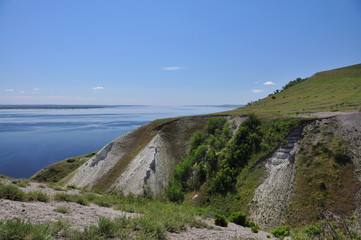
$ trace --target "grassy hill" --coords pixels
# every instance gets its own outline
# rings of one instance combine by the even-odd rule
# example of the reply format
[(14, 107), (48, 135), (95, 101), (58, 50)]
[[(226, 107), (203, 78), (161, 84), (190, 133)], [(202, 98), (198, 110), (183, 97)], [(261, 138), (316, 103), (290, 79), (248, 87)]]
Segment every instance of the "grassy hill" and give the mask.
[(317, 73), (310, 77), (291, 86), (284, 90), (277, 93), (271, 94), (267, 97), (251, 104), (245, 107), (226, 112), (223, 114), (246, 114), (251, 112), (255, 112), (258, 114), (273, 115), (280, 114), (305, 113), (321, 111), (361, 111), (361, 64), (351, 66), (327, 71)]

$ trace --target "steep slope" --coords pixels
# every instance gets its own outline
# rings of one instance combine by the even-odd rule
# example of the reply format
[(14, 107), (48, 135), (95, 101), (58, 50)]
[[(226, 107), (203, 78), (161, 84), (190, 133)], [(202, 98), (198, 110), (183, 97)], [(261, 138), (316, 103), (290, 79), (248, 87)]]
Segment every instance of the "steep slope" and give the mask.
[(250, 206), (249, 217), (262, 227), (266, 229), (271, 229), (279, 225), (290, 224), (294, 226), (301, 226), (322, 219), (324, 214), (335, 214), (339, 217), (360, 216), (360, 210), (361, 200), (360, 196), (361, 176), (360, 172), (361, 158), (360, 148), (361, 144), (361, 113), (347, 113), (328, 118), (308, 121), (298, 128), (294, 129), (286, 138), (287, 144), (277, 148), (273, 154), (265, 160), (266, 177), (256, 190)]
[(251, 204), (249, 217), (259, 225), (264, 228), (273, 228), (279, 225), (283, 218), (293, 193), (293, 186), (296, 169), (295, 168), (295, 155), (298, 148), (298, 142), (301, 138), (302, 127), (297, 127), (286, 137), (287, 144), (281, 146), (274, 152), (270, 158), (268, 158), (265, 165), (267, 176), (263, 182), (256, 190)]
[[(107, 145), (77, 170), (68, 180), (66, 184), (71, 184), (92, 189), (100, 189), (106, 191), (114, 190), (119, 191), (125, 194), (132, 193), (138, 195), (154, 196), (162, 190), (168, 185), (168, 180), (174, 166), (187, 152), (188, 142), (194, 131), (202, 127), (207, 118), (205, 117), (194, 117), (192, 118), (182, 118), (170, 120), (160, 125), (153, 122), (139, 128), (111, 142)], [(141, 138), (143, 144), (136, 144)]]

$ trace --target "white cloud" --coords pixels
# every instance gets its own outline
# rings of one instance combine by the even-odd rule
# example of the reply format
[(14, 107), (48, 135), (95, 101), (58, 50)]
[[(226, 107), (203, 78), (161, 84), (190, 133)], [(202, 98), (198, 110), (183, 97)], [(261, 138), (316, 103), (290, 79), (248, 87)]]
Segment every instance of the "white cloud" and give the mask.
[(96, 91), (97, 90), (104, 90), (104, 87), (100, 86), (95, 87), (91, 88)]
[(184, 69), (185, 67), (174, 66), (172, 67), (163, 67), (162, 69), (166, 71), (175, 71)]
[(40, 89), (38, 88), (33, 88), (33, 92), (40, 91)]
[(18, 92), (21, 94), (23, 94), (27, 92), (23, 90), (22, 90)]
[(261, 93), (265, 90), (257, 89), (253, 89), (255, 90), (251, 90), (251, 92), (256, 93)]
[(264, 85), (274, 85), (276, 84), (270, 81), (266, 81), (268, 82), (264, 82)]
[(14, 92), (16, 90), (12, 89), (5, 89), (5, 92)]

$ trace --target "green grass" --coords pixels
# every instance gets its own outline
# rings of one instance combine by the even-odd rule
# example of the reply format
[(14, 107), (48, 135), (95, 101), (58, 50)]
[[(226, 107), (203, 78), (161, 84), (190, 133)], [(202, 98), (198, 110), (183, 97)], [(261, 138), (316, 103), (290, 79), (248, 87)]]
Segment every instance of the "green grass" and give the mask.
[(14, 219), (10, 220), (0, 220), (0, 240), (15, 240), (30, 239), (43, 240), (54, 239), (54, 237), (58, 235), (61, 230), (67, 229), (68, 225), (66, 223), (62, 222), (39, 224), (30, 223), (20, 219)]
[(56, 193), (58, 194), (54, 195), (54, 200), (59, 201), (69, 202), (73, 202), (86, 206), (90, 205), (89, 204), (89, 202), (85, 196), (80, 194), (72, 194), (60, 193)]
[(64, 205), (62, 206), (60, 206), (53, 210), (56, 212), (62, 213), (65, 214), (70, 212), (70, 208), (68, 206)]
[(5, 199), (16, 201), (25, 201), (26, 199), (26, 194), (20, 189), (14, 185), (1, 185), (0, 188), (0, 198)]
[(307, 79), (279, 93), (269, 96), (254, 103), (249, 106), (222, 113), (223, 114), (247, 114), (251, 112), (255, 112), (261, 115), (272, 115), (287, 114), (304, 113), (322, 111), (360, 111), (361, 101), (361, 64), (318, 73)]
[(48, 195), (41, 191), (32, 191), (27, 193), (26, 192), (26, 197), (27, 201), (33, 201), (48, 202), (50, 199)]
[(95, 152), (76, 157), (63, 160), (50, 165), (44, 168), (32, 176), (30, 179), (38, 182), (51, 183), (57, 183), (62, 179), (71, 173), (75, 170), (86, 161), (96, 154), (95, 153)]

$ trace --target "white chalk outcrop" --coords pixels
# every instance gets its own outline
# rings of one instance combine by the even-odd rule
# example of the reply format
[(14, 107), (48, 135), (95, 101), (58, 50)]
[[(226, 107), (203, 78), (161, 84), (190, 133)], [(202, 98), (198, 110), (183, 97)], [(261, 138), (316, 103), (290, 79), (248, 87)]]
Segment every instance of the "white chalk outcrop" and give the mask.
[(295, 173), (294, 155), (298, 148), (297, 142), (301, 137), (300, 129), (295, 129), (286, 138), (288, 144), (278, 148), (267, 161), (265, 165), (267, 175), (263, 183), (256, 189), (255, 194), (250, 207), (250, 218), (257, 224), (263, 228), (268, 229), (278, 226), (281, 222), (287, 209), (289, 200), (291, 199), (293, 192), (293, 185)]
[(123, 143), (126, 141), (133, 131), (132, 131), (112, 141), (105, 146), (95, 155), (80, 167), (76, 171), (75, 175), (70, 179), (67, 184), (75, 185), (79, 187), (89, 188), (90, 189), (106, 174), (112, 169), (115, 165), (126, 153), (125, 147)]
[(159, 132), (146, 147), (136, 156), (131, 161), (118, 179), (114, 183), (110, 188), (119, 190), (126, 195), (130, 193), (137, 195), (141, 195), (154, 196), (161, 191), (168, 185), (169, 179), (170, 165), (173, 160), (167, 151), (166, 143), (162, 138)]

